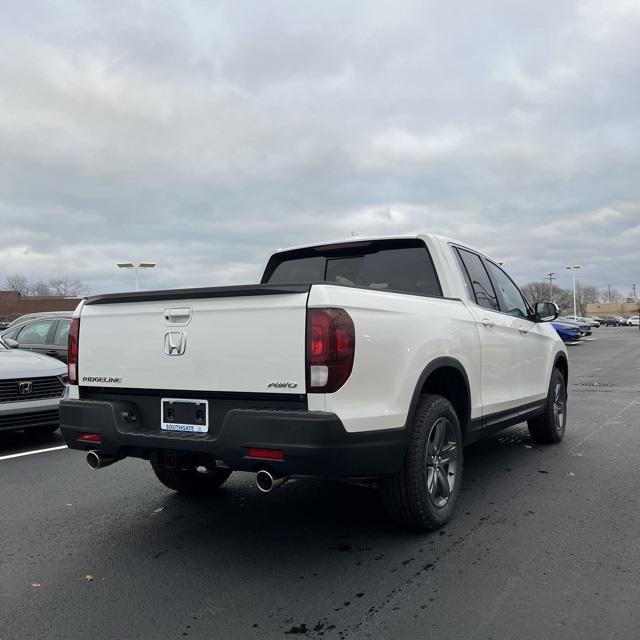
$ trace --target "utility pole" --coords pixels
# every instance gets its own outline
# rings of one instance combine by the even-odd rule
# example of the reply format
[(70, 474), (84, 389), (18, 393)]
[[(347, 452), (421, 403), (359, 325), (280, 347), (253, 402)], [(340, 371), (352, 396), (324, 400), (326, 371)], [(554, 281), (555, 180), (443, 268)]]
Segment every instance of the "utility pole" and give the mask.
[(608, 297), (607, 299), (610, 304), (611, 302), (611, 284), (608, 284)]
[(558, 279), (555, 277), (555, 272), (549, 272), (546, 279), (548, 279), (550, 284), (550, 296), (549, 301), (553, 303), (553, 280)]
[(632, 284), (633, 296), (634, 300), (636, 297), (636, 284)]

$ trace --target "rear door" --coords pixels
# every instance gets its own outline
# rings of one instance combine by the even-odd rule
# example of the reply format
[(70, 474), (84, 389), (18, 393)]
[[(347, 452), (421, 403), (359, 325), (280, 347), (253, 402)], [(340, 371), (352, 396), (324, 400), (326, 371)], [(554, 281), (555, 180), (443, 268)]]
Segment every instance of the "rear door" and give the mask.
[(522, 375), (520, 355), (520, 337), (517, 327), (514, 331), (514, 318), (501, 312), (500, 303), (497, 292), (480, 255), (462, 247), (453, 248), (464, 278), (471, 303), (470, 308), (478, 326), (482, 353), (481, 380), (481, 394), (483, 409), (483, 417), (492, 416), (497, 420), (506, 416), (500, 415), (522, 405)]
[(71, 319), (64, 318), (57, 321), (57, 324), (53, 331), (53, 339), (47, 354), (52, 356), (66, 363), (67, 359), (68, 338)]
[(508, 321), (517, 351), (519, 375), (521, 387), (521, 404), (525, 405), (538, 400), (546, 396), (549, 382), (548, 355), (551, 350), (553, 339), (545, 329), (544, 325), (530, 320), (532, 311), (518, 288), (505, 271), (493, 261), (484, 258), (484, 262), (491, 277), (498, 295), (501, 310), (510, 320)]

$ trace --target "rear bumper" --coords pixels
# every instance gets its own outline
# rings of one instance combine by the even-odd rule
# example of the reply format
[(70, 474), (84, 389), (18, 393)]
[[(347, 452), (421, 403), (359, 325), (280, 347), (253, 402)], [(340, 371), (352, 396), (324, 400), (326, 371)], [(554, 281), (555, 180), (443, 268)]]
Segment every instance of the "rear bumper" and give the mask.
[[(133, 408), (131, 402), (68, 399), (61, 402), (60, 409), (61, 432), (68, 446), (80, 450), (96, 450), (106, 455), (139, 457), (148, 459), (169, 454), (180, 459), (204, 463), (219, 459), (234, 470), (253, 471), (267, 469), (282, 475), (292, 474), (335, 477), (370, 477), (396, 473), (402, 465), (406, 446), (406, 429), (400, 429), (351, 433), (346, 431), (338, 417), (334, 413), (303, 410), (233, 409), (227, 412), (220, 427), (215, 433), (201, 434), (162, 431), (158, 425), (145, 425), (138, 422), (123, 422), (122, 415)], [(248, 458), (248, 448), (277, 449), (283, 451), (284, 460)], [(84, 432), (101, 434), (101, 444), (80, 441), (77, 436)]]

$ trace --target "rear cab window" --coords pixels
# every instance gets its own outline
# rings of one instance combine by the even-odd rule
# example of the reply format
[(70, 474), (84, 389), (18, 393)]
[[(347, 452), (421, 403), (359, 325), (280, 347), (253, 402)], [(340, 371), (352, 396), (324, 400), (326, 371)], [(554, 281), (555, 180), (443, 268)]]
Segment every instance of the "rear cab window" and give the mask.
[(262, 283), (283, 284), (323, 282), (378, 290), (441, 297), (442, 289), (430, 254), (423, 241), (416, 239), (369, 241), (320, 246), (278, 253), (271, 257), (262, 279)]

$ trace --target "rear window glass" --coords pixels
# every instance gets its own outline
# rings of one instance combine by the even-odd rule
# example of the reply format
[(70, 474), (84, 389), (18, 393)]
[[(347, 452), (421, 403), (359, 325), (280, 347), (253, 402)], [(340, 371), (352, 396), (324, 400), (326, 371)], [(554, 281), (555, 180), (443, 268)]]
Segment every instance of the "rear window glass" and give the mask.
[(308, 283), (321, 281), (380, 290), (387, 290), (440, 297), (442, 293), (432, 260), (426, 247), (421, 241), (409, 240), (410, 241), (360, 243), (324, 249), (320, 248), (276, 254), (270, 261), (262, 281), (275, 284)]
[(323, 279), (325, 267), (326, 259), (319, 256), (313, 256), (287, 260), (277, 265), (267, 282), (278, 284), (284, 284), (314, 282)]

